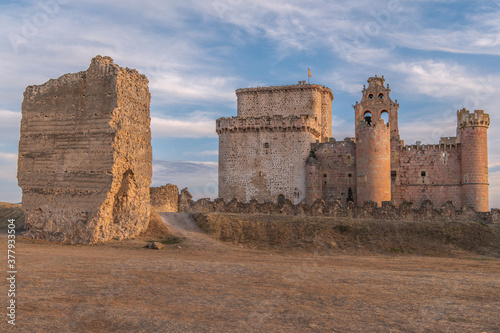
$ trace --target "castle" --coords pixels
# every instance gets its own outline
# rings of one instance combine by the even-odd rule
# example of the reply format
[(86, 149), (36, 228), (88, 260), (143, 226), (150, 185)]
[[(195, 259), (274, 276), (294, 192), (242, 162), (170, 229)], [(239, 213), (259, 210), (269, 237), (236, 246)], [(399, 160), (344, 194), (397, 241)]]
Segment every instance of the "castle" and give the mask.
[(398, 205), (405, 201), (412, 201), (417, 206), (428, 199), (440, 206), (451, 200), (456, 207), (468, 207), (480, 212), (489, 212), (488, 181), (487, 131), (489, 124), (489, 115), (480, 110), (471, 113), (465, 109), (457, 111), (457, 137), (442, 138), (438, 145), (407, 145), (400, 139), (398, 127), (398, 103), (390, 98), (390, 89), (383, 76), (368, 78), (368, 87), (364, 87), (361, 101), (354, 106), (355, 116), (355, 137), (337, 141), (332, 137), (332, 109), (333, 93), (329, 88), (301, 81), (296, 85), (236, 89), (237, 101), (237, 117), (217, 119), (216, 128), (219, 138), (219, 198), (230, 200), (234, 198), (247, 202), (251, 200), (281, 202), (288, 198), (295, 204), (302, 202), (312, 203), (318, 199), (329, 201), (339, 200), (344, 206), (351, 202), (358, 206), (370, 200), (380, 205), (386, 200)]

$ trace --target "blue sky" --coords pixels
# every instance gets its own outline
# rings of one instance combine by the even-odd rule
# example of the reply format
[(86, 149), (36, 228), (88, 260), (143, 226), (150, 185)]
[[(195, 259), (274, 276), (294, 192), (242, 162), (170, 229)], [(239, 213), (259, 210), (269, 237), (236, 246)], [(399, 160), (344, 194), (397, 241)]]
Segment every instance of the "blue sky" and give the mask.
[(500, 208), (500, 61), (500, 1), (396, 1), (341, 1), (303, 0), (299, 1), (187, 0), (181, 1), (77, 0), (4, 1), (0, 3), (0, 172), (0, 201), (19, 202), (22, 196), (16, 180), (17, 147), (22, 96), (26, 86), (42, 83), (65, 74), (87, 69), (91, 59), (98, 54), (111, 56), (119, 66), (136, 68), (150, 79), (153, 146), (153, 185), (158, 186), (170, 182), (189, 189), (197, 197), (217, 197), (217, 160), (218, 140), (215, 131), (215, 118), (237, 115), (235, 89), (263, 85), (293, 84), (307, 78), (307, 67), (312, 71), (311, 82), (328, 86), (334, 92), (333, 113), (333, 135), (338, 139), (354, 135), (354, 113), (352, 105), (360, 99), (362, 86), (371, 75), (384, 75), (392, 90), (391, 97), (398, 100), (400, 136), (407, 143), (437, 143), (440, 136), (455, 136), (457, 108), (483, 109), (490, 114), (491, 124), (489, 131), (490, 201), (492, 208)]

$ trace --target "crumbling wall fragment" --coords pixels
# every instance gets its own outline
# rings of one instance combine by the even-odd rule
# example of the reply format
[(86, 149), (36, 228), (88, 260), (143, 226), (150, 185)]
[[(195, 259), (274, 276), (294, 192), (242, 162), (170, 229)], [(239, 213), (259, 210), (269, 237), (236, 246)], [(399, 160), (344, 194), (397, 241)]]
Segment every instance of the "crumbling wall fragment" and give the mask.
[(160, 212), (178, 212), (179, 191), (177, 185), (167, 184), (160, 187), (150, 187), (150, 194), (151, 206)]
[(77, 243), (91, 243), (104, 242), (112, 238), (134, 237), (147, 228), (150, 211), (149, 189), (152, 175), (152, 156), (149, 107), (150, 97), (147, 78), (132, 69), (118, 67), (110, 57), (96, 56), (87, 71), (64, 75), (39, 86), (29, 86), (24, 93), (18, 163), (18, 183), (23, 191), (23, 204), (29, 236), (50, 241)]

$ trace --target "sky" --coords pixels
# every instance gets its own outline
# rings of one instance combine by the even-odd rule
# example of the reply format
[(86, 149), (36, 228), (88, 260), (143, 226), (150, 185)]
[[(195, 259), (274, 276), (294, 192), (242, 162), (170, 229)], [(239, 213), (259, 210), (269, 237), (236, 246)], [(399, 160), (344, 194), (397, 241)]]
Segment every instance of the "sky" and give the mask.
[(482, 1), (367, 0), (351, 1), (302, 0), (298, 1), (188, 0), (179, 1), (85, 0), (0, 0), (0, 181), (0, 201), (21, 202), (21, 191), (16, 181), (17, 155), (23, 93), (27, 86), (41, 84), (64, 74), (86, 70), (95, 55), (110, 56), (119, 66), (133, 68), (148, 77), (151, 96), (153, 163), (152, 187), (169, 183), (188, 188), (195, 198), (217, 197), (218, 138), (215, 132), (215, 119), (236, 116), (236, 88), (293, 84), (307, 79), (307, 68), (312, 72), (311, 83), (324, 85), (333, 90), (333, 136), (338, 139), (354, 136), (354, 104), (361, 99), (361, 90), (369, 77), (382, 74), (392, 89), (391, 98), (398, 100), (400, 137), (407, 143), (438, 143), (441, 136), (456, 136), (456, 110), (466, 107), (470, 110), (481, 109), (490, 114), (491, 124), (488, 131), (490, 192), (491, 208), (500, 208), (500, 16), (500, 0)]

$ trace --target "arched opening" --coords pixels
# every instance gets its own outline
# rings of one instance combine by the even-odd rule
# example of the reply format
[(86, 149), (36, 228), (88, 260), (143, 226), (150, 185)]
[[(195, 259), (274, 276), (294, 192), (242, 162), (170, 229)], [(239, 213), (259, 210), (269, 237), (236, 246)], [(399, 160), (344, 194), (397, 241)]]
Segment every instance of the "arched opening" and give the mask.
[(278, 205), (283, 205), (285, 201), (285, 196), (281, 194), (278, 196)]
[(375, 98), (374, 97), (374, 95), (373, 94), (369, 94), (368, 98), (371, 99)]
[(364, 120), (370, 127), (372, 123), (372, 115), (371, 111), (365, 111), (364, 116)]
[(383, 119), (385, 124), (389, 125), (389, 120), (390, 122), (389, 115), (389, 114), (387, 110), (383, 110), (381, 113), (381, 119)]
[(353, 198), (353, 193), (351, 188), (349, 188), (348, 191), (347, 200), (345, 201), (349, 202), (353, 202), (354, 201)]
[(379, 99), (384, 99), (384, 94), (380, 93), (378, 96)]
[(123, 174), (121, 183), (120, 187), (118, 191), (115, 195), (113, 207), (113, 222), (117, 224), (128, 221), (129, 218), (127, 213), (131, 208), (131, 204), (135, 203), (137, 189), (135, 184), (134, 177), (134, 173), (129, 169)]

